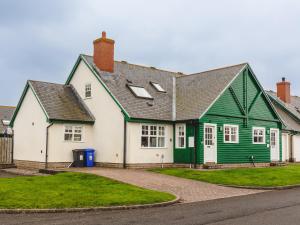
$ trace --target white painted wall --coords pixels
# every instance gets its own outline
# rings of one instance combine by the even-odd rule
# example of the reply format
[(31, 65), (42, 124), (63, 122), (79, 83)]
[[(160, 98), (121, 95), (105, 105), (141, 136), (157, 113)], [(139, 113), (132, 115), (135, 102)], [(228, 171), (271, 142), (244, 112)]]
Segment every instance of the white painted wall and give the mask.
[(25, 160), (41, 162), (45, 162), (46, 138), (46, 128), (48, 124), (46, 120), (46, 116), (43, 111), (34, 95), (33, 91), (29, 88), (24, 98), (23, 102), (15, 119), (14, 124), (14, 160)]
[(161, 159), (162, 153), (164, 156), (164, 163), (174, 163), (173, 156), (173, 125), (165, 125), (166, 129), (166, 148), (141, 148), (141, 125), (143, 124), (137, 123), (127, 123), (127, 163), (133, 163), (131, 164), (140, 163), (161, 163)]
[(288, 161), (289, 159), (289, 148), (290, 150), (289, 135), (286, 133), (282, 133), (282, 161)]
[(73, 158), (72, 151), (74, 149), (80, 149), (93, 147), (92, 129), (92, 125), (84, 124), (67, 124), (70, 125), (79, 125), (83, 127), (82, 134), (82, 141), (80, 142), (65, 141), (64, 138), (64, 132), (65, 124), (61, 124), (57, 123), (58, 124), (53, 124), (49, 129), (48, 137), (49, 142), (48, 155), (48, 162), (73, 162)]
[[(90, 131), (93, 142), (93, 147), (96, 151), (96, 162), (121, 163), (123, 162), (123, 142), (124, 120), (123, 114), (112, 98), (85, 64), (85, 63), (81, 61), (77, 68), (73, 77), (70, 83), (74, 86), (77, 91), (96, 119), (95, 123)], [(91, 83), (92, 89), (92, 98), (88, 99), (85, 99), (85, 86), (87, 83)]]
[(293, 148), (292, 146), (293, 154), (293, 158), (297, 161), (295, 162), (300, 162), (300, 135), (294, 135), (292, 136), (292, 140), (293, 144), (292, 142)]

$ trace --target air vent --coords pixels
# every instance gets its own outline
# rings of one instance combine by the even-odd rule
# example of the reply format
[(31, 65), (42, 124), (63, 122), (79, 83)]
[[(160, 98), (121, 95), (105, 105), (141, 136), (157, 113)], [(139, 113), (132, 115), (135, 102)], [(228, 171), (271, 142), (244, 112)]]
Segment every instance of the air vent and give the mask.
[(156, 69), (156, 67), (151, 66), (150, 68), (152, 69)]

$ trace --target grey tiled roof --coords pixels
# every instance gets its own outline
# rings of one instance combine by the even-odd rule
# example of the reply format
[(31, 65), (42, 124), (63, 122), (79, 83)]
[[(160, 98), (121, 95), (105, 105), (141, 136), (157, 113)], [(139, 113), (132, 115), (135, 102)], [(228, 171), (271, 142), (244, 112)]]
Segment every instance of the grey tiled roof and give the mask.
[(71, 85), (66, 85), (30, 80), (29, 83), (33, 89), (41, 103), (47, 114), (50, 120), (78, 121), (87, 122), (93, 122), (94, 118), (85, 105), (77, 93)]
[[(300, 132), (300, 97), (296, 96), (291, 96), (291, 103), (286, 103), (282, 101), (282, 100), (278, 98), (276, 92), (270, 91), (266, 91), (271, 98), (270, 98), (274, 104), (276, 110), (283, 121), (285, 126), (287, 130), (291, 130)], [(284, 110), (286, 110), (291, 114), (289, 114)], [(292, 114), (293, 116), (290, 115)]]
[(185, 76), (177, 79), (177, 87), (176, 116), (177, 120), (192, 119), (200, 118), (200, 117), (208, 108), (213, 102), (235, 77), (247, 64), (246, 63), (237, 65), (199, 73)]
[(7, 127), (3, 124), (2, 120), (8, 120), (10, 121), (13, 115), (15, 108), (16, 107), (8, 106), (0, 106), (0, 134), (4, 132), (6, 128)]
[[(225, 87), (227, 86), (246, 64), (242, 64), (224, 68), (209, 71), (191, 75), (188, 75), (160, 70), (152, 67), (148, 67), (131, 64), (124, 62), (115, 61), (114, 69), (114, 73), (110, 73), (101, 71), (94, 65), (92, 56), (82, 55), (85, 61), (96, 71), (98, 75), (128, 114), (133, 118), (164, 120), (173, 120), (172, 105), (176, 102), (176, 120), (198, 119), (203, 112), (207, 109)], [(136, 98), (127, 87), (128, 84), (144, 87), (152, 96), (154, 100)], [(155, 82), (160, 84), (167, 93), (158, 92), (149, 82)], [(177, 93), (175, 98), (174, 94)]]

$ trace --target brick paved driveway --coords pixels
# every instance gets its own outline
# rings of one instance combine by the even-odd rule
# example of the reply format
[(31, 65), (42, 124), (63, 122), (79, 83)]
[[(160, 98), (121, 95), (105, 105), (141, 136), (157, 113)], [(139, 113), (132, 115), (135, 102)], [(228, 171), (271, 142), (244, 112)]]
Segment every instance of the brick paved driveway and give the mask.
[(73, 171), (89, 173), (111, 178), (120, 181), (142, 187), (150, 189), (162, 191), (177, 194), (175, 195), (180, 196), (183, 202), (193, 202), (238, 196), (252, 194), (261, 192), (263, 191), (256, 190), (240, 189), (220, 186), (203, 182), (190, 180), (166, 175), (154, 173), (142, 170), (125, 169), (103, 168), (73, 168), (67, 170)]

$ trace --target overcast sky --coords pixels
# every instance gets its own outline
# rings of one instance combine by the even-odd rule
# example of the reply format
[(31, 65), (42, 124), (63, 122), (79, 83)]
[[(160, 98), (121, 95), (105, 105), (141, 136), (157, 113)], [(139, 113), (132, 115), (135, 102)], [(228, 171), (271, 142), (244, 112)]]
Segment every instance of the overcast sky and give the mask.
[(299, 70), (300, 62), (300, 1), (292, 0), (273, 1), (269, 0), (211, 0), (207, 1), (191, 0), (167, 0), (135, 1), (127, 0), (83, 1), (43, 0), (0, 0), (0, 105), (16, 105), (19, 99), (27, 79), (41, 80), (45, 81), (63, 83), (66, 79), (80, 53), (92, 54), (92, 41), (101, 35), (102, 30), (107, 31), (107, 36), (115, 40), (115, 59), (138, 64), (143, 64), (186, 73), (194, 73), (217, 67), (245, 62), (249, 62), (252, 68), (265, 89), (275, 89), (276, 82), (284, 75), (292, 84), (292, 93), (300, 96), (300, 74)]

